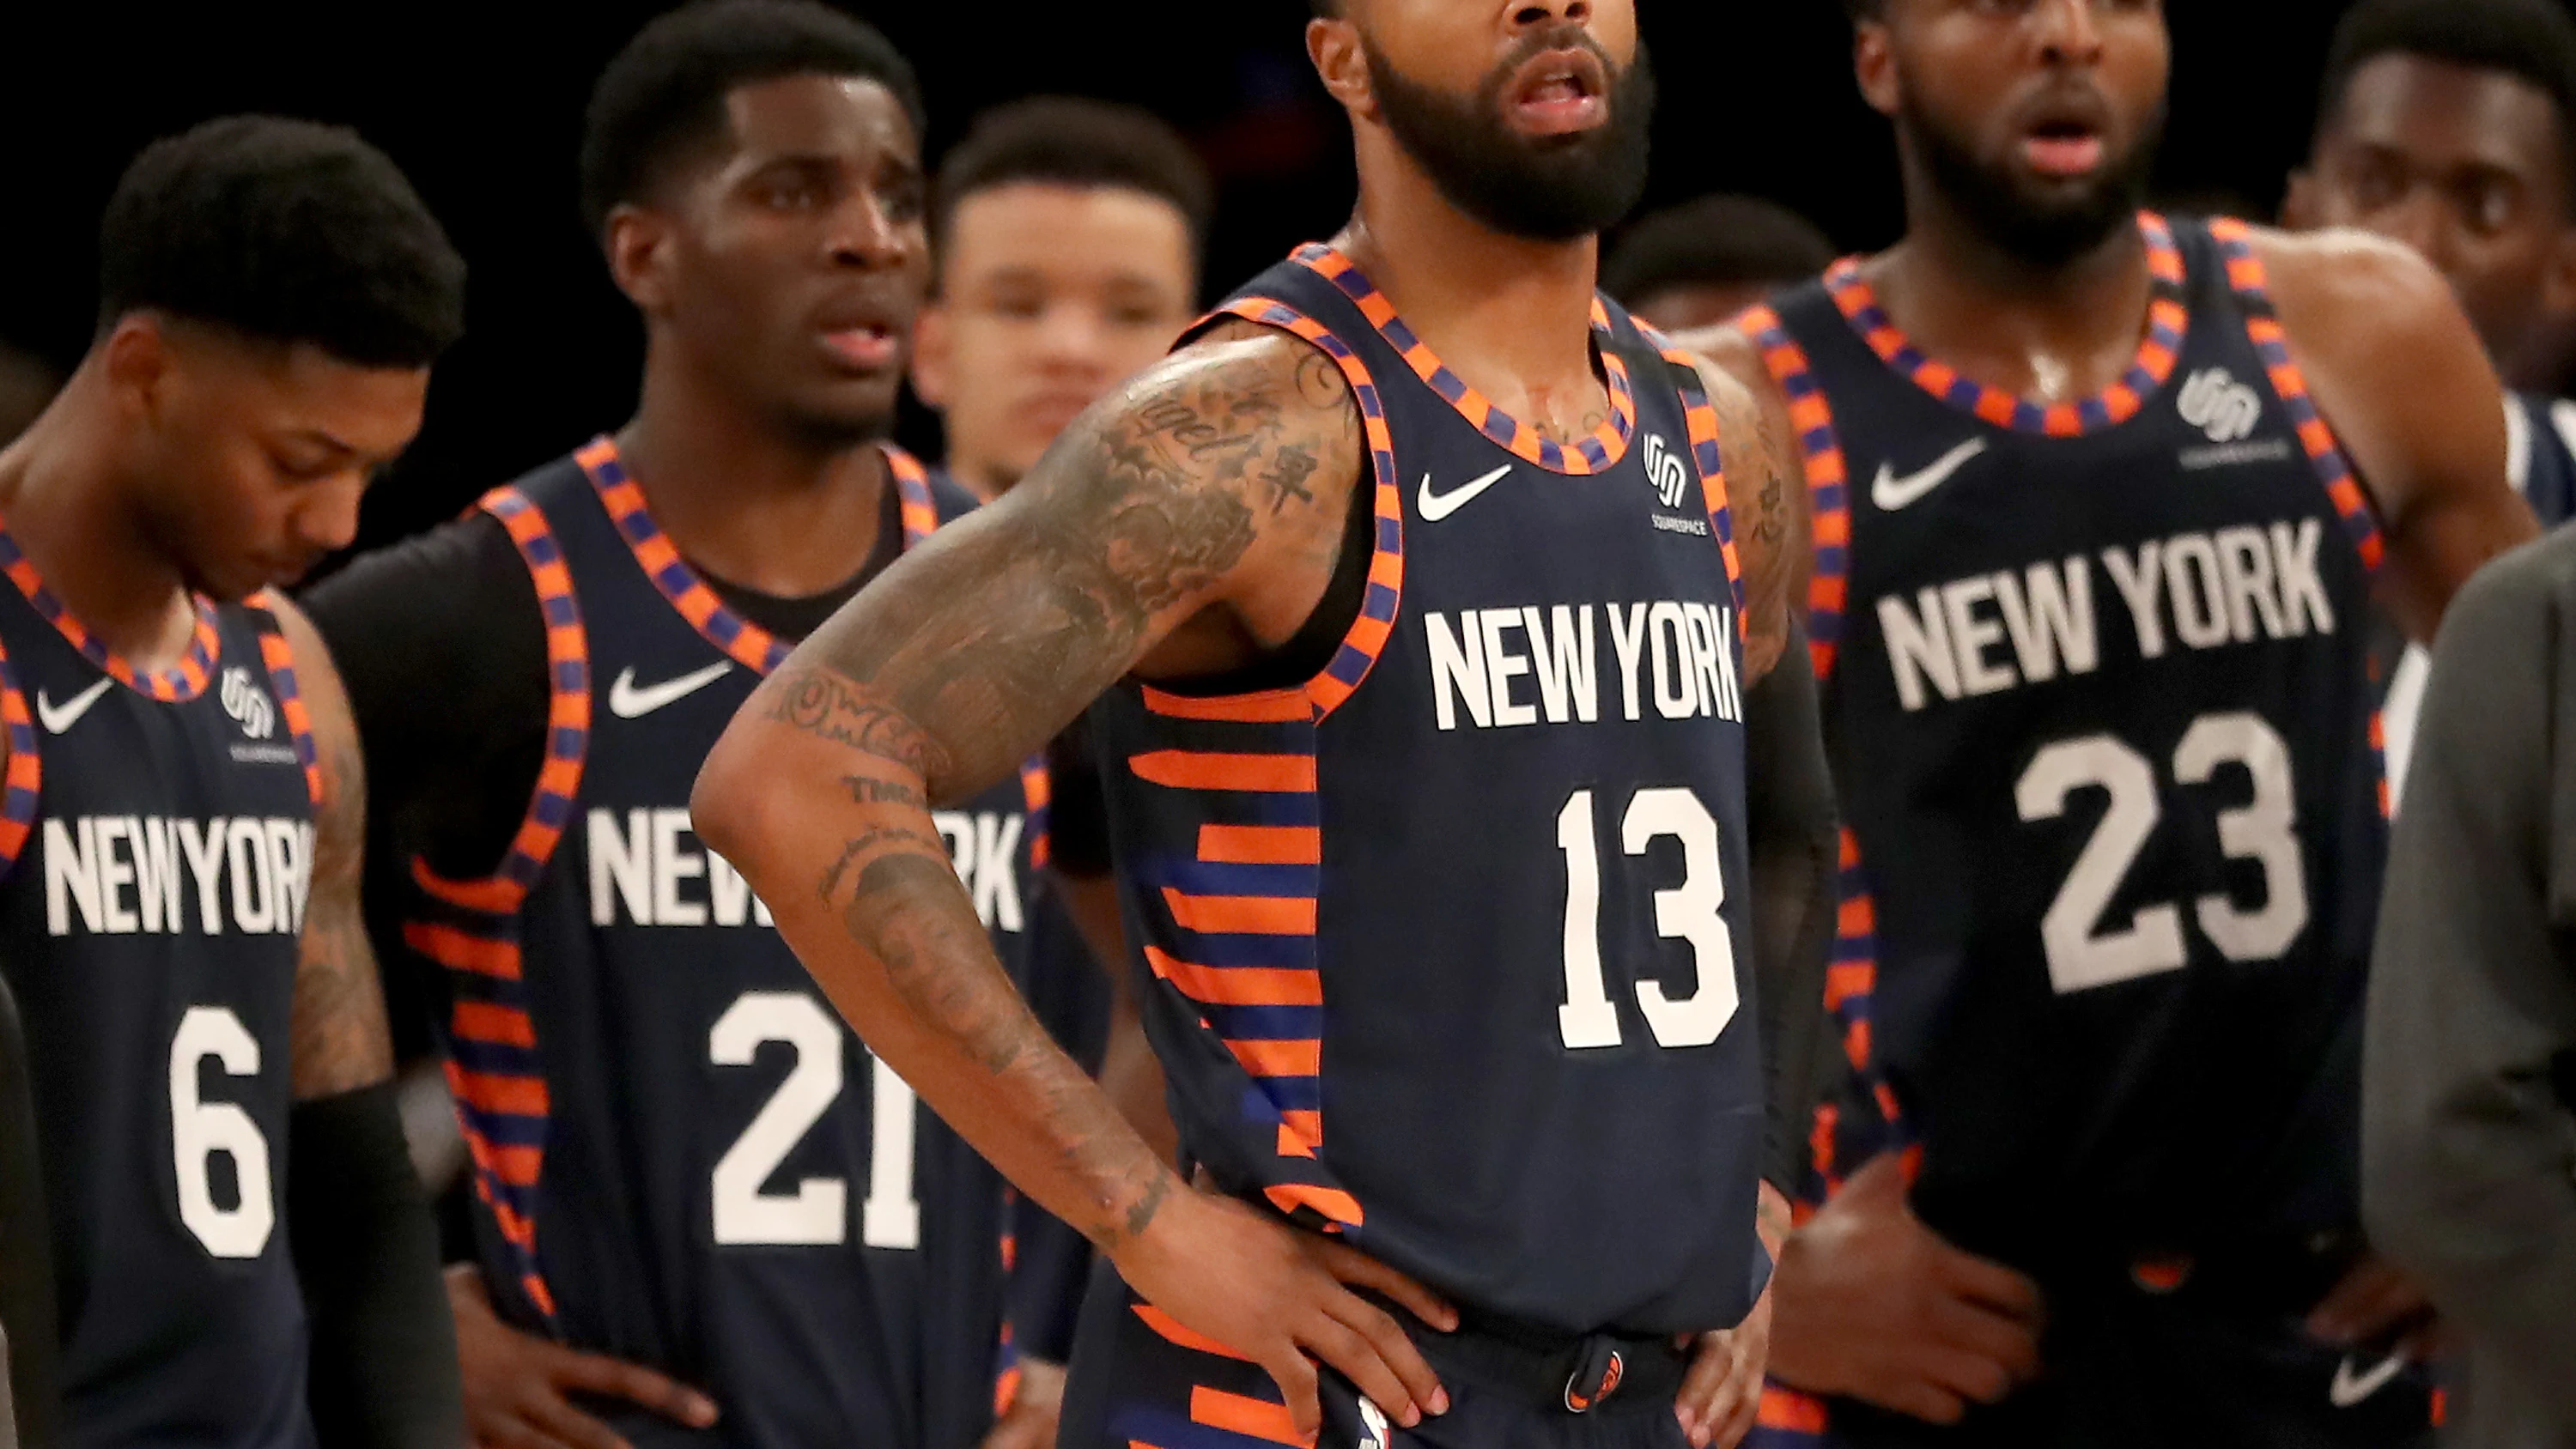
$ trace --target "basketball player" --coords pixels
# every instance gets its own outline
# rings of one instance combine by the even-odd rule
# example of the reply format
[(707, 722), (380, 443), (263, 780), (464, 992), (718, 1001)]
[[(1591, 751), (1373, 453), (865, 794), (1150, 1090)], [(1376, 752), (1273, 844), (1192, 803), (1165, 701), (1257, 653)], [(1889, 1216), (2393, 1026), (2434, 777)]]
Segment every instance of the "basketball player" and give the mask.
[(2502, 404), (2493, 373), (2440, 278), (2404, 249), (2345, 232), (2299, 237), (2138, 213), (2163, 111), (2170, 49), (2156, 5), (1856, 0), (1856, 65), (1864, 97), (1896, 123), (1910, 219), (1905, 241), (1751, 315), (1726, 357), (1792, 400), (1807, 460), (1817, 545), (1812, 614), (1847, 836), (1842, 945), (1830, 998), (1847, 1034), (1849, 1081), (1830, 1098), (1822, 1176), (1834, 1199), (1793, 1237), (1779, 1272), (1774, 1374), (1835, 1403), (1782, 1399), (1765, 1418), (1792, 1443), (1829, 1430), (1852, 1444), (2380, 1444), (2423, 1436), (2430, 1389), (2400, 1351), (2421, 1301), (2364, 1253), (2354, 1197), (2357, 1026), (2385, 829), (2364, 647), (2373, 580), (2411, 633), (2428, 634), (2461, 581), (2534, 527), (2503, 478)]
[[(417, 878), (404, 933), (448, 978), (442, 1046), (474, 1161), (476, 1264), (450, 1276), (475, 1437), (501, 1446), (867, 1444), (962, 1449), (990, 1426), (1001, 1343), (1002, 1183), (836, 1021), (768, 923), (769, 907), (689, 832), (687, 788), (726, 719), (797, 639), (878, 570), (972, 504), (886, 442), (929, 266), (919, 100), (909, 65), (877, 31), (810, 0), (717, 0), (674, 10), (645, 27), (609, 65), (593, 91), (582, 155), (584, 212), (647, 333), (641, 404), (629, 425), (489, 496), (475, 516), (357, 566), (316, 595), (317, 619), (352, 658), (355, 709), (379, 761), (375, 784)], [(1015, 956), (1025, 925), (1042, 787), (1008, 784), (936, 817), (933, 828), (982, 921)]]
[(102, 222), (101, 324), (91, 350), (52, 404), (0, 458), (0, 722), (6, 723), (8, 793), (0, 814), (0, 963), (24, 1018), (61, 1302), (63, 1443), (182, 1443), (288, 1449), (317, 1443), (448, 1447), (460, 1442), (453, 1343), (436, 1282), (435, 1230), (401, 1138), (377, 968), (358, 915), (365, 793), (355, 734), (332, 662), (304, 618), (272, 592), (353, 536), (360, 493), (419, 428), (431, 361), (461, 332), (463, 265), (396, 168), (352, 133), (292, 121), (236, 117), (146, 148), (119, 183)]
[[(2529, 352), (2538, 334), (2576, 313), (2576, 20), (2551, 0), (2369, 0), (2345, 14), (2334, 35), (2309, 165), (2292, 177), (2284, 216), (2292, 227), (2354, 226), (2406, 243), (2444, 274), (2498, 367), (2509, 367)], [(2509, 402), (2508, 429), (2513, 475), (2545, 525), (2576, 515), (2576, 405), (2519, 395)]]
[[(1766, 1120), (1761, 1038), (1792, 1042), (1817, 1024), (1807, 987), (1752, 948), (1743, 757), (1752, 699), (1792, 643), (1784, 463), (1742, 389), (1663, 349), (1593, 291), (1598, 235), (1640, 191), (1652, 88), (1628, 3), (1346, 3), (1311, 22), (1309, 53), (1355, 123), (1362, 200), (1349, 230), (1266, 273), (1166, 362), (1085, 415), (1013, 492), (871, 586), (755, 697), (711, 758), (696, 795), (699, 828), (756, 884), (835, 1003), (1024, 1190), (1087, 1232), (1117, 1268), (1087, 1299), (1062, 1442), (1386, 1444), (1730, 1442), (1748, 1420), (1762, 1333), (1757, 1177), (1785, 1175), (1800, 1123)], [(979, 787), (1107, 690), (1096, 714), (1131, 928), (1151, 969), (1144, 1006), (1202, 1191), (1160, 1163), (1030, 1017), (938, 863), (923, 801)]]
[[(1091, 100), (1041, 96), (982, 114), (941, 163), (930, 222), (937, 268), (932, 303), (922, 311), (911, 377), (917, 392), (943, 415), (949, 474), (983, 499), (997, 497), (1025, 475), (1065, 426), (1111, 388), (1156, 362), (1195, 315), (1200, 250), (1213, 206), (1212, 184), (1185, 140), (1150, 112)], [(1101, 1078), (1129, 1116), (1169, 1131), (1162, 1086), (1117, 965), (1125, 953), (1092, 752), (1079, 724), (1050, 751), (1050, 889), (1032, 924), (1031, 1003), (1075, 1059)], [(1058, 1401), (1091, 1256), (1086, 1239), (1024, 1199), (1014, 1204), (1011, 1321), (1022, 1374), (1015, 1402), (1034, 1425), (1039, 1404)], [(1086, 932), (1109, 967), (1092, 962)]]
[(1669, 331), (1712, 326), (1728, 320), (1774, 291), (1815, 277), (1836, 258), (1831, 242), (1811, 222), (1780, 204), (1754, 196), (1709, 195), (1650, 215), (1630, 226), (1605, 256), (1601, 285), (1649, 324)]
[[(2444, 273), (2500, 369), (2530, 356), (2541, 336), (2576, 313), (2576, 60), (2576, 24), (2555, 0), (2372, 0), (2345, 14), (2330, 53), (2311, 162), (2293, 177), (2284, 216), (2293, 227), (2356, 226), (2405, 242)], [(2507, 395), (2508, 475), (2546, 526), (2576, 515), (2576, 403), (2525, 394)], [(2402, 795), (2430, 660), (2421, 648), (2405, 650), (2392, 672), (2384, 709), (2392, 792)]]

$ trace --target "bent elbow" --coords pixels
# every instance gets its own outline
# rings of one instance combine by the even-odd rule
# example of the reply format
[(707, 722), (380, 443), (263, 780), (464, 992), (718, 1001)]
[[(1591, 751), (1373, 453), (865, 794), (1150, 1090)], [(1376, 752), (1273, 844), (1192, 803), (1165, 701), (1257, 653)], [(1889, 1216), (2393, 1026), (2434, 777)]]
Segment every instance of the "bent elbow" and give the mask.
[(745, 737), (757, 730), (738, 717), (704, 760), (693, 786), (689, 805), (692, 827), (703, 843), (756, 883), (757, 862), (751, 858), (765, 833), (762, 822), (771, 813), (775, 774), (759, 767), (757, 741)]

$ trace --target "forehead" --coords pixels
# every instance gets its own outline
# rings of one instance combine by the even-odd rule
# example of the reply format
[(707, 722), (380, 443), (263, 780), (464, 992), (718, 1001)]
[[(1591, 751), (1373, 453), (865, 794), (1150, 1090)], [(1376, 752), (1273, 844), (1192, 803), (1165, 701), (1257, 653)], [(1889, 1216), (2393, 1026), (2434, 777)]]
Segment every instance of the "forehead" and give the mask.
[(2560, 121), (2555, 104), (2545, 90), (2511, 73), (2400, 53), (2377, 56), (2355, 71), (2347, 85), (2334, 130), (2344, 139), (2387, 147), (2430, 160), (2471, 161), (2517, 170), (2546, 171), (2559, 165)]
[(1189, 225), (1180, 208), (1164, 198), (1122, 185), (1081, 186), (1032, 181), (1010, 183), (975, 192), (959, 202), (949, 226), (944, 264), (953, 275), (966, 276), (1008, 268), (1107, 275), (1127, 274), (1166, 278), (1185, 286), (1192, 269)]
[(431, 374), (427, 368), (371, 367), (345, 361), (310, 343), (286, 344), (241, 337), (225, 330), (184, 324), (166, 329), (175, 353), (192, 373), (217, 390), (229, 412), (256, 433), (318, 433), (363, 452), (397, 452), (418, 426)]
[(785, 156), (870, 162), (890, 157), (918, 165), (920, 143), (903, 103), (883, 83), (867, 78), (807, 75), (778, 78), (739, 86), (726, 95), (725, 113), (736, 161), (759, 162)]

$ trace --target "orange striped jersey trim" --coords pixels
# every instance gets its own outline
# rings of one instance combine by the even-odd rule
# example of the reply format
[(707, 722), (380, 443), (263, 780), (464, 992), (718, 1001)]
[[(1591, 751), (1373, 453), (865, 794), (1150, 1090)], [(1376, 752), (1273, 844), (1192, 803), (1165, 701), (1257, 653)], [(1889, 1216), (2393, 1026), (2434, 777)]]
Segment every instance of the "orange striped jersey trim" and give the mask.
[(6, 759), (5, 775), (0, 780), (0, 841), (0, 878), (13, 870), (33, 829), (41, 794), (42, 772), (39, 739), (27, 701), (5, 649), (0, 647), (0, 727), (5, 727)]
[(2315, 404), (2268, 293), (2267, 275), (2260, 256), (2253, 248), (2250, 228), (2240, 220), (2219, 218), (2207, 225), (2225, 260), (2229, 282), (2246, 309), (2246, 332), (2267, 370), (2270, 383), (2287, 408), (2300, 441), (2368, 574), (2375, 578), (2386, 551), (2372, 502), (2332, 431)]
[(318, 814), (324, 803), (325, 785), (312, 728), (310, 710), (303, 699), (291, 647), (274, 612), (275, 596), (264, 589), (245, 605), (256, 624), (262, 660), (306, 780), (308, 795)]
[(1701, 479), (1705, 503), (1733, 595), (1739, 640), (1747, 634), (1744, 578), (1733, 530), (1729, 495), (1721, 455), (1719, 422), (1693, 355), (1672, 345), (1660, 334), (1639, 324), (1640, 332), (1675, 369), (1690, 442)]
[[(1414, 333), (1388, 300), (1349, 257), (1329, 245), (1311, 244), (1296, 251), (1294, 260), (1330, 282), (1348, 298), (1425, 383), (1483, 435), (1528, 462), (1555, 473), (1580, 476), (1607, 472), (1624, 458), (1635, 428), (1637, 410), (1632, 381), (1623, 360), (1607, 346), (1597, 347), (1613, 415), (1591, 435), (1566, 448), (1498, 408), (1456, 374)], [(1606, 341), (1611, 327), (1608, 313), (1596, 297), (1591, 316), (1596, 341)]]
[(1137, 1318), (1159, 1336), (1176, 1346), (1202, 1353), (1248, 1363), (1252, 1361), (1245, 1355), (1180, 1323), (1163, 1310), (1148, 1303), (1138, 1302), (1131, 1309)]
[(1291, 1413), (1283, 1403), (1234, 1394), (1199, 1384), (1191, 1389), (1190, 1418), (1196, 1424), (1278, 1444), (1303, 1448), (1312, 1442), (1296, 1430)]
[[(1263, 298), (1241, 298), (1221, 312), (1295, 335), (1324, 353), (1342, 371), (1358, 406), (1369, 451), (1375, 536), (1370, 567), (1359, 613), (1327, 667), (1303, 687), (1312, 720), (1319, 721), (1334, 712), (1364, 683), (1392, 635), (1401, 601), (1404, 558), (1403, 513), (1393, 441), (1378, 387), (1360, 358), (1325, 326), (1286, 304)], [(1299, 718), (1277, 691), (1227, 700), (1191, 700), (1159, 691), (1147, 692), (1149, 709), (1184, 718), (1280, 722)]]
[[(603, 434), (575, 453), (575, 459), (595, 486), (613, 524), (654, 586), (709, 643), (744, 667), (764, 676), (777, 671), (793, 646), (732, 610), (685, 559), (652, 517), (644, 493), (624, 467), (615, 440)], [(897, 496), (906, 549), (927, 538), (940, 523), (927, 472), (916, 459), (889, 444), (881, 446)]]
[(185, 703), (201, 694), (212, 677), (221, 646), (214, 605), (202, 596), (192, 596), (196, 620), (190, 644), (179, 662), (169, 670), (140, 671), (87, 627), (47, 585), (4, 526), (0, 526), (0, 569), (27, 600), (78, 652), (121, 684), (161, 703)]
[(1813, 666), (1820, 683), (1832, 679), (1848, 601), (1851, 530), (1849, 474), (1834, 422), (1830, 401), (1814, 377), (1806, 354), (1770, 305), (1755, 306), (1733, 325), (1751, 337), (1768, 371), (1786, 397), (1804, 461), (1814, 556), (1810, 577), (1808, 628)]
[(2100, 394), (2074, 402), (2043, 404), (1977, 381), (1925, 353), (1887, 316), (1856, 257), (1843, 260), (1825, 273), (1825, 287), (1848, 322), (1887, 366), (1943, 402), (1998, 427), (2038, 436), (2075, 437), (2115, 427), (2130, 420), (2166, 385), (2179, 361), (2190, 320), (2185, 293), (2185, 264), (2167, 223), (2155, 213), (2141, 212), (2137, 221), (2146, 249), (2151, 289), (2147, 330), (2127, 371)]

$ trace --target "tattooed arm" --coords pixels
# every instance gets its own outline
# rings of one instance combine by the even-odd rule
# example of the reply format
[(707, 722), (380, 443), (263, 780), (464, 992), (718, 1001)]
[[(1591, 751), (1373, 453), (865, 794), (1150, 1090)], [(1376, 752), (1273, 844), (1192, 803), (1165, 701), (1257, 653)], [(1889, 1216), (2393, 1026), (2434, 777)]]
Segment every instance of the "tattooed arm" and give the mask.
[(322, 1441), (368, 1449), (448, 1449), (465, 1438), (454, 1330), (440, 1278), (437, 1231), (401, 1127), (384, 997), (359, 901), (365, 820), (364, 772), (356, 727), (343, 685), (318, 634), (299, 610), (275, 601), (322, 768), (322, 797), (315, 809), (313, 859), (292, 1012), (291, 1077), (296, 1104), (290, 1121), (286, 1215), (310, 1324), (309, 1407)]
[(393, 1072), (393, 1053), (378, 965), (361, 910), (361, 883), (366, 824), (365, 775), (359, 741), (349, 702), (322, 639), (299, 609), (279, 601), (274, 607), (294, 657), (299, 691), (307, 710), (323, 776), (322, 796), (315, 809), (313, 856), (292, 1016), (292, 1082), (298, 1102), (336, 1095), (389, 1081)]
[(875, 1051), (1026, 1193), (1097, 1242), (1133, 1287), (1182, 1322), (1264, 1364), (1308, 1433), (1318, 1422), (1311, 1355), (1338, 1367), (1403, 1423), (1446, 1407), (1436, 1381), (1393, 1319), (1340, 1285), (1364, 1283), (1445, 1324), (1448, 1311), (1391, 1270), (1230, 1200), (1192, 1193), (1047, 1035), (1000, 966), (927, 809), (1006, 775), (1121, 675), (1198, 676), (1238, 665), (1292, 637), (1323, 597), (1365, 460), (1357, 411), (1340, 371), (1306, 344), (1278, 332), (1235, 324), (1178, 354), (1085, 414), (1007, 498), (942, 531), (864, 590), (753, 697), (709, 759), (692, 802), (697, 830), (748, 877), (824, 990)]

